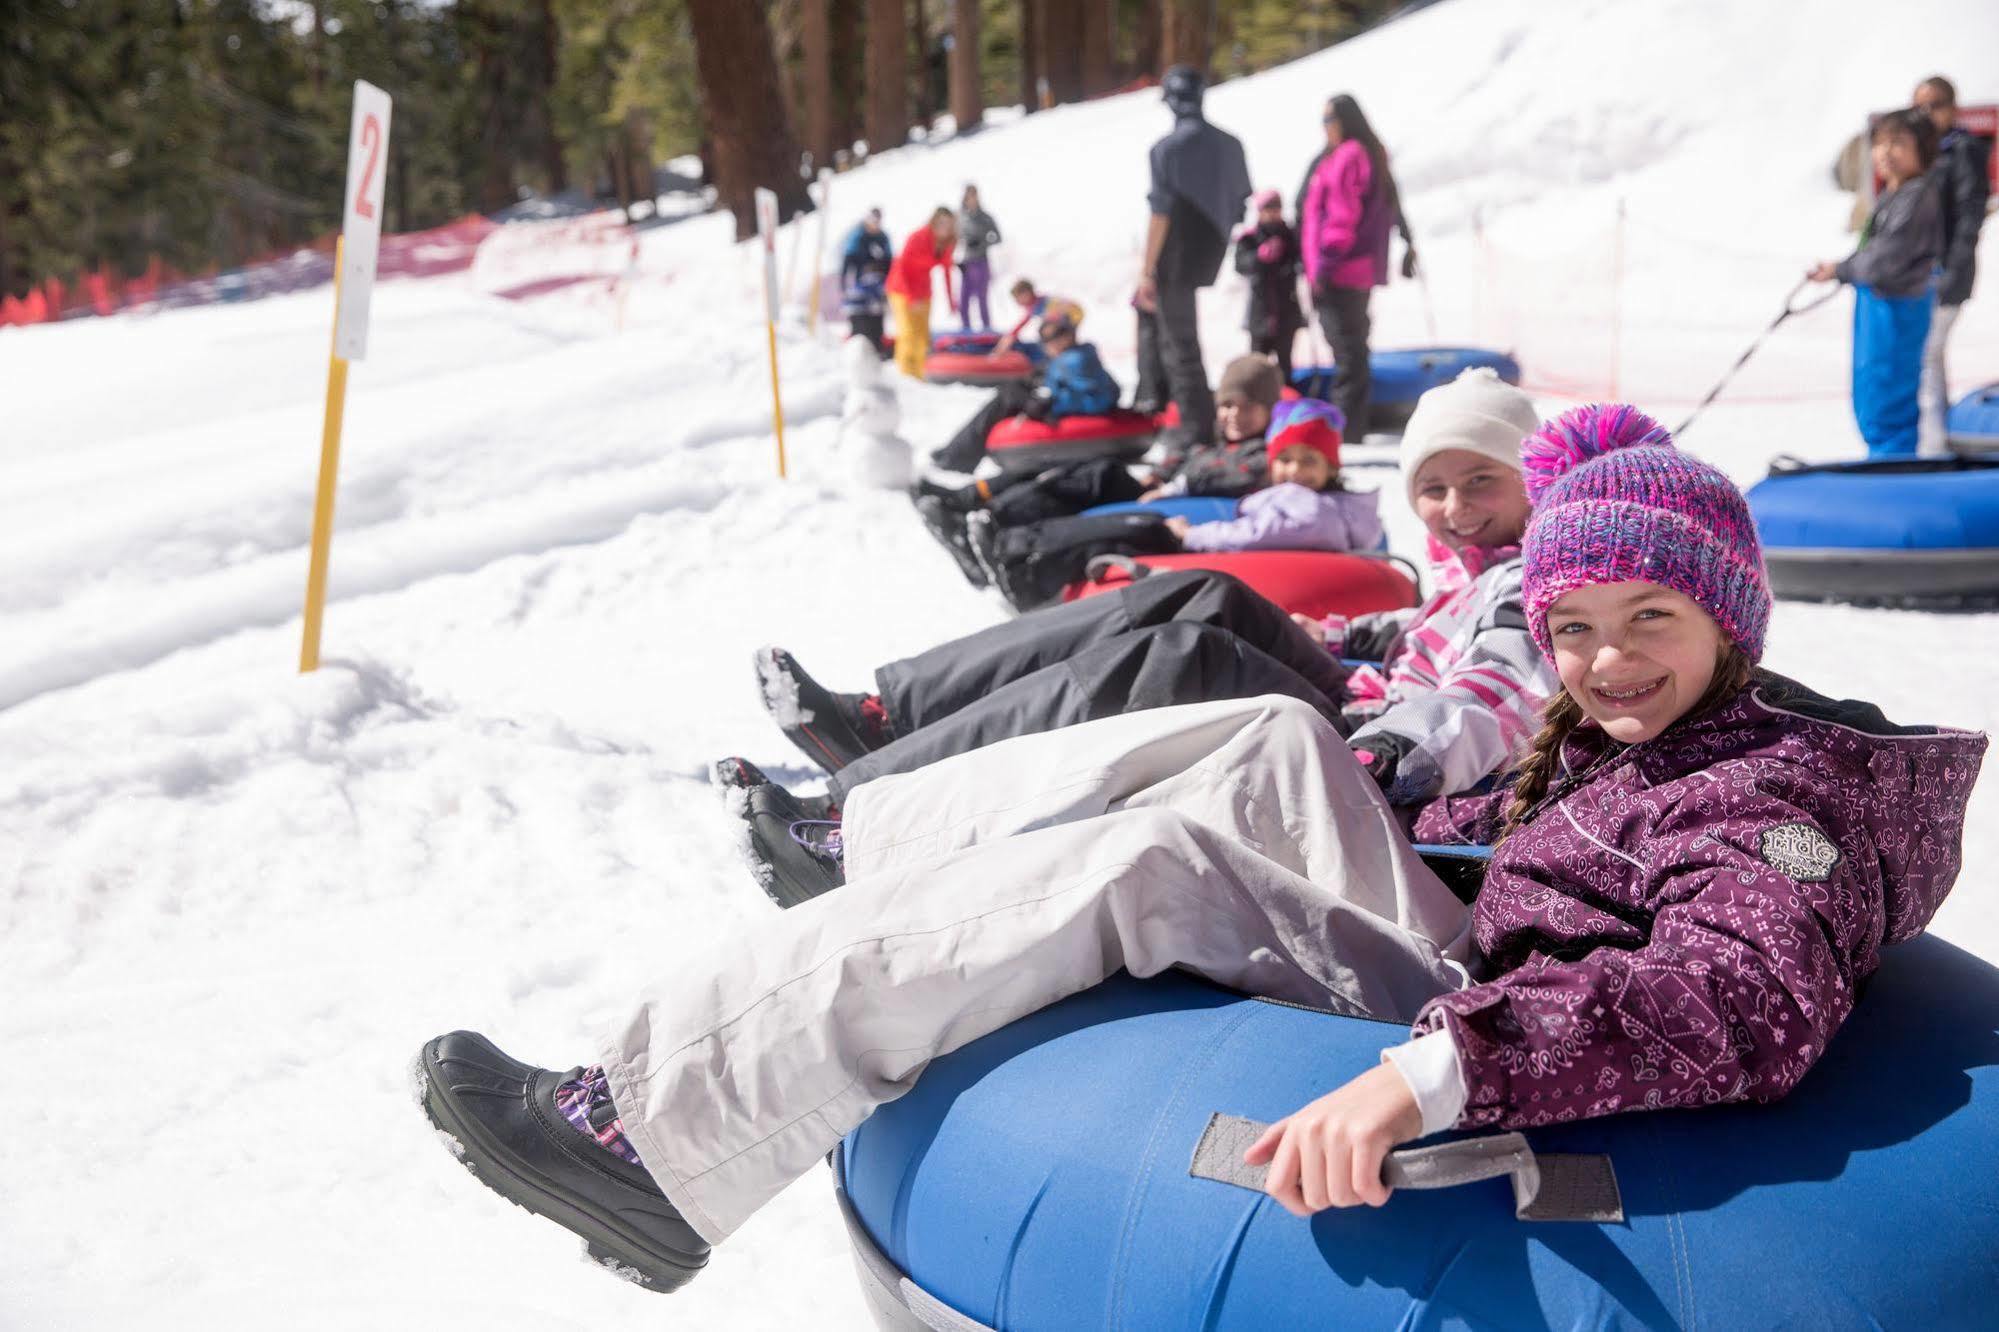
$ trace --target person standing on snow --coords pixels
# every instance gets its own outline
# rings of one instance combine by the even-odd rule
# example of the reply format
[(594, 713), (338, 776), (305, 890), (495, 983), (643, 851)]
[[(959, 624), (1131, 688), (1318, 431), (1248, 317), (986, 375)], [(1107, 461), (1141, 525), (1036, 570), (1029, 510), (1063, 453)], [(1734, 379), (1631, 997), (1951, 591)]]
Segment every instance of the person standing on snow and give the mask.
[(1342, 410), (1354, 440), (1365, 438), (1371, 394), (1369, 305), (1372, 287), (1387, 284), (1390, 232), (1400, 225), (1408, 248), (1402, 265), (1405, 277), (1415, 274), (1415, 250), (1401, 212), (1398, 190), (1385, 151), (1354, 98), (1342, 93), (1328, 100), (1322, 119), (1328, 146), (1310, 173), (1300, 201), (1300, 241), (1305, 271), (1321, 325), (1336, 362), (1332, 399)]
[(1211, 441), (1215, 406), (1206, 376), (1197, 330), (1197, 291), (1214, 283), (1251, 190), (1241, 141), (1202, 118), (1205, 77), (1191, 66), (1175, 65), (1162, 78), (1163, 98), (1175, 116), (1175, 128), (1150, 148), (1149, 220), (1142, 270), (1134, 302), (1138, 315), (1140, 378), (1137, 399), (1142, 402), (1169, 396), (1179, 409), (1181, 443), (1191, 446)]
[(968, 183), (964, 190), (959, 217), (961, 248), (960, 274), (961, 278), (960, 300), (961, 328), (964, 333), (972, 333), (972, 306), (977, 302), (981, 330), (990, 332), (992, 328), (988, 298), (991, 275), (989, 248), (1002, 240), (1000, 231), (992, 217), (982, 209), (978, 188)]
[(1932, 177), (1936, 182), (1942, 213), (1943, 248), (1937, 298), (1923, 352), (1923, 365), (1919, 389), (1919, 454), (1937, 456), (1947, 453), (1946, 413), (1950, 404), (1945, 362), (1947, 339), (1975, 281), (1976, 248), (1990, 190), (1989, 165), (1994, 145), (1958, 125), (1955, 86), (1943, 76), (1932, 76), (1917, 86), (1912, 101), (1913, 109), (1929, 117), (1940, 137)]
[(1936, 181), (1929, 171), (1936, 157), (1937, 137), (1931, 118), (1911, 108), (1883, 115), (1870, 134), (1874, 165), (1886, 187), (1863, 232), (1861, 247), (1844, 261), (1819, 263), (1807, 272), (1811, 280), (1847, 282), (1855, 287), (1852, 375), (1853, 409), (1870, 457), (1913, 455), (1918, 451), (1918, 387), (1931, 317), (1931, 274), (1942, 247), (1943, 225)]
[(930, 317), (933, 271), (942, 269), (947, 305), (954, 314), (958, 308), (951, 278), (952, 252), (957, 239), (956, 215), (947, 207), (937, 207), (925, 226), (910, 235), (890, 269), (885, 289), (895, 321), (895, 360), (897, 367), (912, 378), (923, 379), (931, 340)]
[(1301, 261), (1297, 235), (1283, 216), (1281, 196), (1273, 188), (1256, 195), (1257, 220), (1237, 237), (1235, 248), (1235, 270), (1250, 281), (1250, 295), (1244, 326), (1250, 335), (1252, 352), (1274, 357), (1283, 384), (1291, 383), (1292, 343), (1305, 322), (1296, 293)]
[(885, 284), (894, 257), (891, 243), (883, 230), (881, 209), (873, 207), (849, 235), (843, 247), (841, 269), (842, 309), (849, 323), (850, 334), (863, 337), (875, 347), (878, 356), (886, 356), (883, 317), (886, 299)]

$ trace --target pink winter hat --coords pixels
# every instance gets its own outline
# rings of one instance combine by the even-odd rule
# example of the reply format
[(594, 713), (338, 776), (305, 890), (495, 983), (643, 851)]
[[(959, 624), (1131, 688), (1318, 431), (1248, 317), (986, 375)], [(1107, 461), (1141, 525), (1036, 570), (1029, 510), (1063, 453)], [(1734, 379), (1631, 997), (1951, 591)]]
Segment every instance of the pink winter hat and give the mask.
[(1753, 662), (1761, 657), (1772, 598), (1756, 530), (1743, 494), (1721, 471), (1678, 450), (1664, 427), (1632, 406), (1594, 404), (1573, 409), (1543, 424), (1523, 441), (1521, 455), (1527, 493), (1535, 508), (1523, 544), (1523, 589), (1530, 630), (1545, 655), (1553, 656), (1546, 611), (1558, 598), (1579, 587), (1642, 580), (1676, 590), (1700, 605)]
[(1281, 195), (1276, 189), (1266, 189), (1256, 193), (1252, 200), (1253, 205), (1257, 210), (1281, 204)]

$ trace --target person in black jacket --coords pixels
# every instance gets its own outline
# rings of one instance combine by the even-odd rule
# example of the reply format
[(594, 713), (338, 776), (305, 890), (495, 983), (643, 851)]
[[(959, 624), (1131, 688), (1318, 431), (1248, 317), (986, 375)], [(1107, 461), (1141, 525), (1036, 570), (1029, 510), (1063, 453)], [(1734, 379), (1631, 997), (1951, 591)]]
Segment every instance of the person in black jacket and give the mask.
[(1139, 316), (1139, 402), (1147, 402), (1164, 390), (1178, 407), (1180, 422), (1171, 432), (1187, 445), (1205, 444), (1212, 441), (1215, 409), (1200, 348), (1196, 317), (1197, 291), (1214, 283), (1251, 190), (1242, 142), (1202, 118), (1205, 77), (1191, 66), (1175, 65), (1161, 79), (1164, 99), (1176, 118), (1173, 130), (1150, 147), (1149, 221), (1141, 276), (1133, 302)]
[(1974, 284), (1976, 248), (1990, 190), (1991, 141), (1972, 134), (1958, 124), (1955, 86), (1943, 76), (1934, 76), (1918, 84), (1911, 102), (1915, 109), (1929, 116), (1940, 136), (1936, 161), (1931, 173), (1937, 184), (1943, 224), (1943, 249), (1935, 309), (1924, 348), (1920, 391), (1920, 454), (1937, 455), (1947, 451), (1946, 416), (1949, 396), (1945, 364), (1946, 341), (1964, 302), (1969, 298)]
[(1291, 381), (1293, 341), (1305, 322), (1297, 292), (1302, 262), (1297, 235), (1284, 219), (1281, 195), (1275, 190), (1266, 190), (1256, 195), (1256, 222), (1238, 235), (1235, 244), (1235, 270), (1250, 280), (1250, 296), (1245, 321), (1253, 352), (1274, 357), (1283, 384)]

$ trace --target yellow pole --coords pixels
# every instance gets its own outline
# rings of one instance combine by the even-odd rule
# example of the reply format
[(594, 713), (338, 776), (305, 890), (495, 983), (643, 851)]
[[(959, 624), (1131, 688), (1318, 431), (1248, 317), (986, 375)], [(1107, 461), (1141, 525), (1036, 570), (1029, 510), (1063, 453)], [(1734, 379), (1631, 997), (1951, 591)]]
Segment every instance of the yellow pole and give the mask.
[(786, 456), (784, 440), (784, 424), (779, 387), (777, 348), (774, 321), (767, 321), (768, 344), (772, 383), (778, 472), (781, 479), (787, 479)]
[[(305, 608), (304, 628), (299, 667), (301, 673), (313, 672), (319, 665), (321, 629), (330, 546), (348, 363), (330, 349), (328, 381)], [(335, 326), (337, 330), (345, 237), (336, 242), (335, 269)]]

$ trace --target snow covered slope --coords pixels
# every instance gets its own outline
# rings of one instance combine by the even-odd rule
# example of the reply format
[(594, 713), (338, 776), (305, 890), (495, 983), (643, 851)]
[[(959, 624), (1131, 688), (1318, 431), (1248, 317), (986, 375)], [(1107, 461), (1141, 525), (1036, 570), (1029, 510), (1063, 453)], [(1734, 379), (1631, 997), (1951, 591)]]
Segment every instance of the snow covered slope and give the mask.
[[(760, 713), (747, 662), (754, 645), (781, 640), (832, 684), (861, 687), (871, 666), (996, 618), (916, 526), (900, 496), (848, 494), (833, 450), (840, 386), (834, 345), (790, 328), (784, 349), (792, 481), (773, 480), (755, 260), (714, 217), (649, 232), (622, 333), (611, 300), (582, 290), (509, 305), (452, 278), (388, 283), (377, 292), (372, 357), (353, 373), (324, 671), (293, 675), (328, 321), (327, 293), (0, 334), (0, 1044), (17, 1106), (0, 1152), (0, 1327), (545, 1327), (610, 1319), (699, 1328), (865, 1327), (824, 1178), (805, 1179), (668, 1302), (583, 1270), (576, 1245), (465, 1180), (408, 1101), (403, 1067), (423, 1038), (458, 1025), (487, 1029), (515, 1053), (559, 1066), (588, 1056), (590, 1035), (653, 972), (767, 917), (704, 778), (709, 759), (741, 751), (791, 780), (810, 775)], [(1999, 9), (1980, 0), (1902, 5), (1671, 0), (1450, 0), (1329, 53), (1215, 91), (1211, 115), (1246, 140), (1256, 181), (1292, 191), (1316, 144), (1323, 96), (1355, 91), (1392, 147), (1426, 259), (1439, 338), (1518, 345), (1537, 384), (1626, 391), (1673, 422), (1772, 315), (1804, 264), (1849, 244), (1825, 167), (1859, 117), (1941, 68), (1972, 98), (1999, 97)], [(889, 154), (835, 183), (835, 232), (879, 202), (898, 237), (975, 179), (1009, 237), (996, 262), (1088, 304), (1086, 329), (1129, 383), (1128, 293), (1143, 216), (1143, 148), (1168, 124), (1155, 96), (1136, 94)], [(1770, 664), (1909, 717), (1994, 729), (1999, 619), (1781, 606), (1771, 633)], [(1850, 454), (1844, 301), (1788, 326), (1685, 442), (1747, 482), (1777, 453)], [(1938, 930), (1999, 957), (1999, 786), (1976, 795), (1967, 873)], [(905, 434), (933, 445), (979, 401), (975, 390), (904, 388)], [(1999, 379), (1999, 300), (1987, 293), (1959, 324), (1959, 378)], [(1400, 282), (1378, 297), (1379, 343), (1428, 341), (1422, 289)], [(1204, 301), (1211, 366), (1242, 345), (1232, 279)], [(1394, 512), (1394, 540), (1413, 550), (1414, 520)]]

